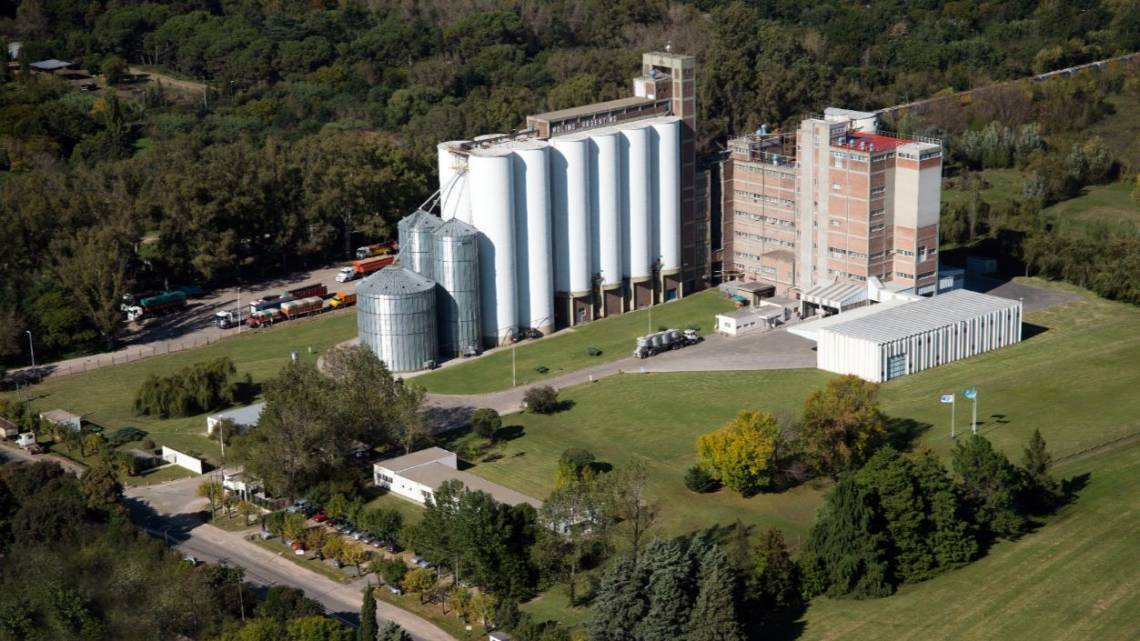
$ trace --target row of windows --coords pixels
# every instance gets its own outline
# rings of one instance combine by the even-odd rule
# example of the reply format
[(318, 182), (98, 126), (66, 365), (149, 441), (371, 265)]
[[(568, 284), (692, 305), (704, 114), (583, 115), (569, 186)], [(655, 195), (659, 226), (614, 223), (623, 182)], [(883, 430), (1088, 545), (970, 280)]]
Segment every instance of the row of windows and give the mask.
[(866, 277), (861, 275), (850, 273), (840, 270), (827, 269), (827, 273), (829, 277), (850, 278), (859, 281), (866, 281)]
[(757, 174), (777, 178), (794, 179), (794, 173), (786, 169), (782, 170), (761, 164), (753, 163), (735, 163), (734, 166), (741, 169), (750, 174)]
[(859, 252), (832, 247), (829, 247), (829, 251), (832, 257), (839, 258), (845, 258), (847, 257), (863, 259), (867, 259), (867, 254)]
[(876, 186), (871, 188), (870, 195), (873, 197), (881, 195), (885, 192), (886, 186)]
[(794, 221), (776, 218), (759, 214), (753, 214), (748, 212), (736, 211), (735, 216), (743, 218), (748, 218), (753, 221), (762, 222), (773, 225), (777, 225), (787, 227), (794, 227), (795, 225)]
[(918, 280), (920, 280), (928, 278), (933, 277), (935, 273), (934, 271), (928, 271), (930, 272), (919, 273), (917, 277)]
[(794, 200), (789, 199), (779, 198), (773, 196), (740, 190), (734, 192), (737, 198), (744, 201), (768, 203), (781, 206), (790, 207), (794, 206)]
[(903, 272), (895, 272), (895, 276), (906, 279), (914, 279), (914, 275), (912, 274), (907, 273)]
[(738, 238), (745, 240), (752, 240), (787, 247), (794, 247), (794, 242), (765, 236), (758, 234), (736, 231), (734, 235)]
[(882, 217), (885, 213), (885, 208), (877, 208), (871, 210), (870, 215), (871, 218)]

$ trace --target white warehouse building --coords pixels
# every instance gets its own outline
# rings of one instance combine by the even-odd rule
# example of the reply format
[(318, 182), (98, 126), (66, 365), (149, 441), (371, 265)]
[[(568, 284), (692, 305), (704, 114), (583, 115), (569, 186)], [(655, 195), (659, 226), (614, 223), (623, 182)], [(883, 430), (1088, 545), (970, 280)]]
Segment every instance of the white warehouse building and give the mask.
[(1020, 342), (1022, 335), (1022, 302), (964, 290), (956, 290), (931, 298), (896, 302), (859, 309), (850, 320), (843, 321), (843, 314), (826, 319), (829, 323), (812, 332), (817, 343), (817, 365), (820, 369), (841, 374), (853, 374), (872, 382), (886, 381)]

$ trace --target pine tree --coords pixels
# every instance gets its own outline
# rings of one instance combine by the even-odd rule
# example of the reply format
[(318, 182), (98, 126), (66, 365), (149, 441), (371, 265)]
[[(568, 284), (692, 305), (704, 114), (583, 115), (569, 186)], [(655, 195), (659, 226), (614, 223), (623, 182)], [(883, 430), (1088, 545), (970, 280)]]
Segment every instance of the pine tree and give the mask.
[(800, 605), (801, 597), (799, 569), (787, 550), (782, 531), (776, 528), (769, 528), (755, 551), (757, 572), (756, 585), (754, 592), (761, 616), (766, 619), (780, 616)]
[(360, 624), (357, 630), (357, 641), (376, 641), (378, 637), (377, 607), (371, 583), (364, 588), (363, 600), (360, 612)]
[(878, 512), (884, 521), (891, 545), (892, 574), (906, 582), (916, 582), (932, 576), (935, 563), (933, 554), (926, 539), (926, 515), (925, 502), (918, 488), (912, 464), (897, 451), (892, 448), (884, 448), (872, 456), (856, 476), (857, 482), (875, 495)]
[(1016, 502), (1020, 486), (1017, 470), (1002, 453), (996, 451), (988, 440), (978, 434), (957, 441), (952, 457), (953, 468), (958, 478), (959, 487), (976, 523), (992, 536), (1015, 536), (1023, 531), (1027, 523)]
[(939, 571), (960, 567), (971, 561), (977, 553), (978, 545), (973, 529), (964, 514), (962, 504), (947, 470), (938, 459), (928, 452), (919, 458), (914, 468), (920, 491), (927, 501), (927, 540)]
[(829, 493), (809, 536), (808, 551), (816, 565), (815, 572), (822, 584), (821, 588), (831, 597), (849, 596), (863, 598), (886, 596), (894, 590), (889, 580), (888, 541), (877, 518), (871, 496), (849, 475), (844, 475)]
[(648, 574), (647, 593), (649, 601), (648, 610), (635, 629), (638, 641), (674, 641), (683, 637), (692, 604), (692, 563), (686, 548), (677, 540), (656, 540), (644, 552), (643, 571)]
[(743, 641), (734, 594), (736, 578), (723, 552), (716, 545), (707, 547), (700, 562), (699, 579), (699, 590), (687, 624), (688, 633), (687, 637), (688, 641)]
[(1051, 511), (1057, 504), (1059, 497), (1058, 485), (1048, 472), (1052, 462), (1051, 456), (1047, 449), (1046, 443), (1039, 430), (1035, 430), (1023, 454), (1022, 467), (1025, 473), (1026, 481), (1024, 490), (1026, 501), (1033, 510), (1039, 512)]
[(645, 585), (644, 576), (630, 556), (623, 555), (612, 562), (603, 575), (595, 601), (592, 618), (587, 622), (587, 630), (591, 641), (632, 641), (636, 638), (633, 631), (634, 624), (642, 619), (645, 615), (648, 605), (645, 599)]

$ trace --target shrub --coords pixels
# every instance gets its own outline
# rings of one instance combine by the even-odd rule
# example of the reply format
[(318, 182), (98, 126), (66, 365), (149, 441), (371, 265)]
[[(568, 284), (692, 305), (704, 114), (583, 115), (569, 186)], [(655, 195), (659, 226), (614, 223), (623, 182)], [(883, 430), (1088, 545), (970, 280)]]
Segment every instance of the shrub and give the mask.
[(147, 436), (147, 432), (134, 427), (125, 427), (117, 430), (109, 435), (106, 443), (112, 448), (117, 448), (130, 442), (139, 441), (143, 439)]
[(686, 472), (684, 479), (685, 486), (691, 491), (699, 493), (709, 492), (715, 490), (719, 484), (717, 480), (704, 469), (698, 465), (692, 465)]
[(587, 351), (588, 355), (592, 357), (596, 357), (603, 354), (603, 350), (594, 346), (590, 346)]
[(481, 408), (474, 411), (471, 417), (470, 422), (471, 428), (474, 433), (485, 438), (493, 439), (495, 432), (499, 430), (502, 426), (502, 420), (499, 414), (496, 410), (489, 408)]
[(401, 586), (408, 569), (404, 561), (399, 558), (389, 558), (374, 563), (376, 573), (384, 580), (385, 584), (392, 586)]
[(539, 365), (534, 368), (534, 372), (535, 371), (540, 374), (544, 374), (549, 372), (549, 368), (543, 365)]
[(537, 386), (529, 389), (524, 396), (524, 402), (527, 408), (536, 413), (543, 414), (551, 414), (559, 410), (558, 393), (552, 386)]
[(770, 414), (756, 410), (745, 410), (716, 431), (700, 436), (697, 441), (697, 463), (728, 487), (746, 495), (768, 488), (777, 433), (776, 419)]
[(147, 438), (143, 440), (141, 445), (142, 449), (150, 451), (157, 449), (157, 445), (153, 439)]

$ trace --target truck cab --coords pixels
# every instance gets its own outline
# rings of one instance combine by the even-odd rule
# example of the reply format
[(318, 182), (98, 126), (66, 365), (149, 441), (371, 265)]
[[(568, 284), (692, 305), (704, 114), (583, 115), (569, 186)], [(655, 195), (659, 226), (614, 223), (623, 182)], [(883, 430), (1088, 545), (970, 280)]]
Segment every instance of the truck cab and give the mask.
[(215, 313), (214, 318), (215, 324), (222, 329), (226, 329), (240, 325), (244, 320), (239, 310), (230, 310), (226, 311), (219, 311)]
[(351, 281), (356, 279), (357, 273), (353, 267), (349, 266), (340, 269), (337, 273), (336, 278), (336, 282), (343, 283)]

